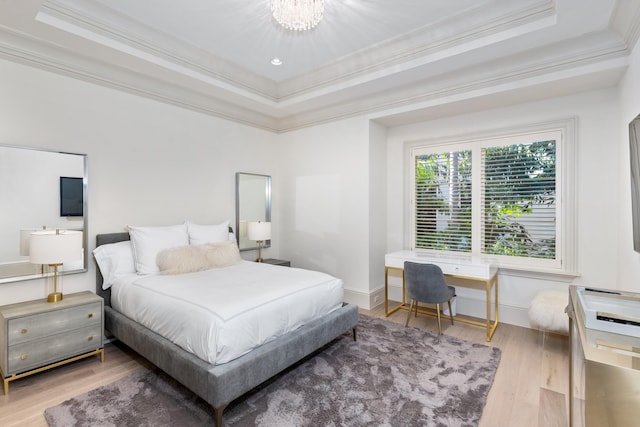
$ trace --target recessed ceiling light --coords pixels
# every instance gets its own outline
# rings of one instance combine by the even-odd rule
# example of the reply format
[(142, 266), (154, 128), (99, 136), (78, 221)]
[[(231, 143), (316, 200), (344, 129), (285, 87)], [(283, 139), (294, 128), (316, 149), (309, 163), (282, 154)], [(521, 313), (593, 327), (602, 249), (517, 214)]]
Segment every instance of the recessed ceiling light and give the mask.
[(276, 57), (271, 60), (270, 63), (275, 66), (279, 66), (283, 64), (282, 60)]

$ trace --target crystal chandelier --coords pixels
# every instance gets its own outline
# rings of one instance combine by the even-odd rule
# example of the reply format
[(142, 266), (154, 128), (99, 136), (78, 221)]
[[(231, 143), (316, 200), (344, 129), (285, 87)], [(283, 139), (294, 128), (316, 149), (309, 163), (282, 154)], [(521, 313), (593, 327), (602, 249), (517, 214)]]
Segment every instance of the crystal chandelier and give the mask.
[(286, 29), (300, 31), (312, 29), (322, 20), (324, 8), (323, 0), (270, 0), (271, 11), (275, 20)]

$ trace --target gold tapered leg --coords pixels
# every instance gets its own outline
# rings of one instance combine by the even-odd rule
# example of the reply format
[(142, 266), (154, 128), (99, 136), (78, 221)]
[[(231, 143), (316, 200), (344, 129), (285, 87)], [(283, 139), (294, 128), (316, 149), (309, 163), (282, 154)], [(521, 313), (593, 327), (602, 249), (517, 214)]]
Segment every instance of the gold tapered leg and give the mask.
[(405, 327), (409, 326), (408, 325), (411, 313), (415, 300), (411, 300), (410, 306), (408, 311), (407, 318), (405, 323)]
[(442, 334), (441, 325), (440, 307), (440, 304), (436, 304), (437, 315), (438, 325), (438, 330), (440, 336)]

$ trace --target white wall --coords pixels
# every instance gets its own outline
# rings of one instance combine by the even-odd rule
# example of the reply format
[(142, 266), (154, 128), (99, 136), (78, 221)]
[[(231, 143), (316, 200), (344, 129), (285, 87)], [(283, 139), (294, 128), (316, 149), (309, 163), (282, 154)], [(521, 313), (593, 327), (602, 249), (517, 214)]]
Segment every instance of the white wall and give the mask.
[[(618, 98), (616, 89), (611, 89), (584, 93), (537, 102), (496, 109), (389, 129), (388, 134), (388, 200), (387, 204), (388, 226), (388, 251), (394, 251), (409, 247), (409, 221), (407, 189), (407, 157), (406, 144), (421, 140), (436, 141), (440, 138), (447, 138), (487, 131), (574, 117), (578, 118), (576, 219), (577, 233), (577, 267), (581, 276), (575, 279), (572, 283), (611, 288), (617, 288), (618, 249), (618, 236), (615, 225), (619, 220), (618, 206), (620, 206), (619, 177), (624, 172), (620, 170), (620, 136)], [(527, 326), (526, 313), (530, 300), (537, 290), (544, 288), (558, 288), (565, 289), (568, 283), (562, 278), (541, 278), (499, 274), (500, 288), (501, 320)], [(472, 301), (483, 297), (479, 293), (461, 289), (462, 300), (469, 299), (458, 311), (469, 314), (483, 315), (483, 305)]]
[(369, 308), (384, 302), (384, 257), (387, 251), (387, 183), (387, 129), (383, 126), (374, 122), (370, 122), (369, 127), (370, 175), (369, 182), (369, 215), (370, 219), (369, 230), (369, 289), (371, 293), (368, 303), (365, 307)]
[(619, 172), (617, 175), (620, 198), (619, 209), (617, 218), (618, 243), (617, 250), (618, 256), (617, 275), (618, 289), (640, 292), (640, 254), (633, 251), (632, 232), (629, 146), (629, 122), (640, 114), (640, 43), (637, 43), (630, 57), (630, 66), (619, 86), (620, 108), (619, 124), (620, 137), (619, 141), (620, 151), (617, 168)]
[(366, 120), (359, 118), (331, 123), (280, 135), (282, 166), (286, 178), (280, 189), (283, 199), (283, 226), (286, 230), (283, 239), (281, 252), (284, 258), (291, 260), (293, 266), (323, 271), (343, 279), (348, 301), (367, 306), (370, 292), (369, 265), (369, 161), (369, 126)]
[[(0, 61), (0, 137), (0, 143), (43, 148), (88, 154), (89, 185), (89, 250), (95, 248), (95, 234), (122, 231), (126, 225), (168, 225), (189, 219), (201, 223), (217, 223), (228, 219), (235, 223), (235, 173), (239, 171), (273, 175), (273, 194), (281, 194), (282, 173), (276, 166), (278, 155), (276, 141), (277, 135), (128, 94), (6, 61)], [(0, 284), (0, 305), (41, 297), (45, 294), (42, 280)], [(95, 264), (90, 261), (90, 272), (66, 276), (64, 280), (64, 292), (95, 289)], [(279, 221), (282, 214), (281, 198), (273, 196), (273, 221)], [(280, 239), (274, 228), (274, 246), (264, 252), (266, 256), (277, 256)], [(254, 251), (244, 256), (255, 256)]]

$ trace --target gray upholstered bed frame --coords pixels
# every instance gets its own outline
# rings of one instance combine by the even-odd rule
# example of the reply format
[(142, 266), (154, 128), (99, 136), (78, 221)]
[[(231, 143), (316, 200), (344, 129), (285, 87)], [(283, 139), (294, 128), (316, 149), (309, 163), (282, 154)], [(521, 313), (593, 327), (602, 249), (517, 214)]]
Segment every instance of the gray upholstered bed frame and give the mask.
[[(358, 321), (358, 311), (356, 306), (347, 304), (326, 316), (266, 344), (236, 359), (222, 365), (213, 365), (180, 348), (171, 342), (113, 309), (110, 304), (110, 291), (102, 289), (102, 276), (98, 268), (96, 292), (105, 299), (105, 328), (112, 333), (115, 337), (140, 354), (209, 403), (214, 409), (216, 426), (222, 427), (222, 414), (225, 407), (231, 402), (293, 364), (327, 344), (340, 335), (352, 329), (355, 340), (355, 328)], [(130, 239), (128, 233), (97, 234), (97, 246)]]

